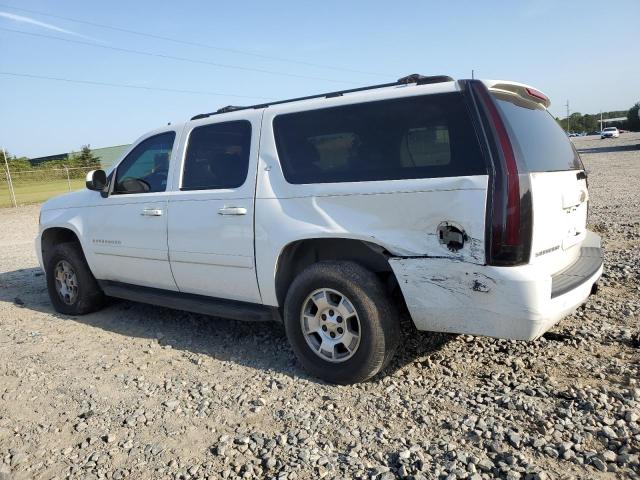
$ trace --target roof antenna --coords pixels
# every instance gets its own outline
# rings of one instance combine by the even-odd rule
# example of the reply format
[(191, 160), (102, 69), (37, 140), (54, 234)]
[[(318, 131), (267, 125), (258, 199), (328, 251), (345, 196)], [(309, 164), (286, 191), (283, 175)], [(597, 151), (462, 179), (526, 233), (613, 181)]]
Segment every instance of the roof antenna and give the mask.
[(472, 68), (472, 71), (471, 78), (474, 79), (474, 71)]

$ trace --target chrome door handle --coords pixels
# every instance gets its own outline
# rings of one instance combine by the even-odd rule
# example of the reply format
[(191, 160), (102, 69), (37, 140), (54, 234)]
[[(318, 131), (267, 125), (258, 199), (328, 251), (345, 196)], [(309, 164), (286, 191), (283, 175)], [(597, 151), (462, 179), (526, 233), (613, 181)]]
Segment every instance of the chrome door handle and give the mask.
[(146, 208), (142, 210), (141, 215), (146, 216), (161, 216), (163, 215), (163, 211), (162, 209), (152, 208)]
[(246, 215), (247, 213), (247, 209), (243, 207), (223, 207), (218, 210), (218, 214), (221, 215)]

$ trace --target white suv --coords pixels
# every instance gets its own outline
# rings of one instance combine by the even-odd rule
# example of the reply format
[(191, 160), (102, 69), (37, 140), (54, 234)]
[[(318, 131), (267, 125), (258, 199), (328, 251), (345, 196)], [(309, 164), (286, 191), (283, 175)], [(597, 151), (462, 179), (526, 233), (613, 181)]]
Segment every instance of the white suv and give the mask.
[(42, 206), (37, 249), (54, 309), (67, 315), (85, 314), (102, 306), (105, 295), (228, 318), (282, 321), (296, 356), (310, 373), (335, 384), (367, 380), (386, 366), (400, 342), (399, 315), (407, 311), (418, 330), (471, 334), (513, 339), (536, 339), (587, 299), (603, 270), (599, 237), (586, 229), (588, 191), (585, 171), (572, 144), (547, 110), (550, 100), (536, 89), (515, 82), (467, 80), (413, 75), (393, 83), (249, 107), (227, 107), (214, 113), (198, 115), (184, 124), (167, 126), (140, 137), (108, 175), (100, 169), (87, 175), (87, 189), (50, 200)]

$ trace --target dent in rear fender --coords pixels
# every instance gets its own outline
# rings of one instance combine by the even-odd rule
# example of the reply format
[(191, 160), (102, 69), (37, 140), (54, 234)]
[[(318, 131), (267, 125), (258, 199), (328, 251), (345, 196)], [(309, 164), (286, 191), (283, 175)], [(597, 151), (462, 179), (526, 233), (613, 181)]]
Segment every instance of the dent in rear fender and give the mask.
[(405, 258), (395, 257), (389, 261), (398, 281), (413, 321), (419, 330), (492, 336), (501, 338), (530, 339), (535, 337), (544, 318), (545, 292), (550, 292), (550, 279), (528, 275), (522, 275), (519, 269), (500, 269), (449, 259), (427, 258)]

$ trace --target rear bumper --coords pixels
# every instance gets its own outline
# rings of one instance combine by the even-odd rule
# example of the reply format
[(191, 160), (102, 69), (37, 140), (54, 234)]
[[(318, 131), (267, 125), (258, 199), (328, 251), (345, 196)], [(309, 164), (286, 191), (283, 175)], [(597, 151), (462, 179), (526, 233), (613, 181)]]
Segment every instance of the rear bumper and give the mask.
[(574, 263), (552, 276), (552, 284), (551, 297), (552, 299), (570, 292), (579, 287), (584, 283), (588, 283), (589, 279), (598, 272), (602, 270), (602, 252), (600, 246), (586, 246), (582, 245), (579, 256)]
[[(530, 340), (539, 337), (561, 319), (575, 310), (586, 300), (602, 272), (602, 263), (600, 253), (600, 237), (589, 231), (582, 247), (584, 253), (573, 265), (553, 276), (534, 265), (514, 267), (497, 267), (477, 265), (446, 259), (424, 258), (392, 258), (390, 263), (398, 280), (414, 323), (419, 330), (472, 334), (511, 339)], [(593, 261), (596, 254), (599, 262)]]

